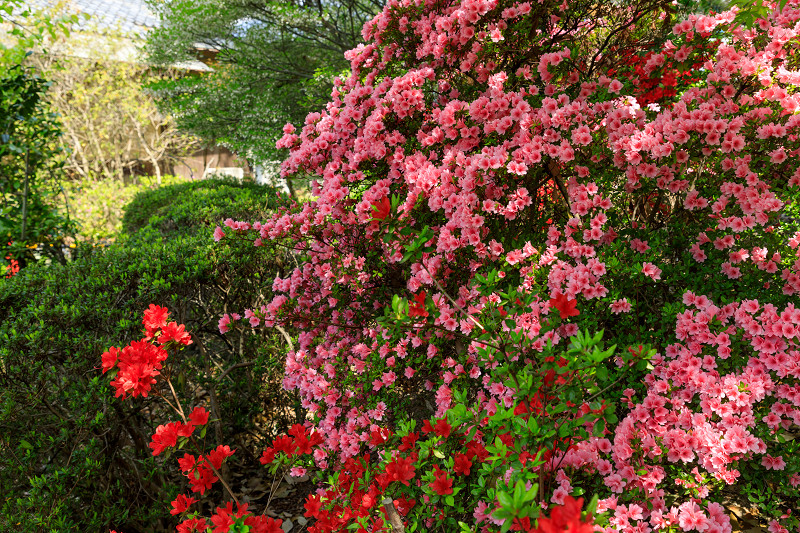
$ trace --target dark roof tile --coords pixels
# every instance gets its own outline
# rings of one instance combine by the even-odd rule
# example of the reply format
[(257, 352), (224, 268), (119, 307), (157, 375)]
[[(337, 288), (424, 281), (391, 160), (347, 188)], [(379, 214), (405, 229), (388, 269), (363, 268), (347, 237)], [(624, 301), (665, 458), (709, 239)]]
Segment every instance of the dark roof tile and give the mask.
[[(140, 34), (159, 25), (159, 19), (149, 8), (143, 0), (68, 0), (67, 9), (88, 14), (90, 18), (85, 24), (89, 26), (95, 26), (101, 29), (118, 29), (124, 32)], [(49, 6), (55, 5), (58, 0), (39, 0), (39, 3)]]

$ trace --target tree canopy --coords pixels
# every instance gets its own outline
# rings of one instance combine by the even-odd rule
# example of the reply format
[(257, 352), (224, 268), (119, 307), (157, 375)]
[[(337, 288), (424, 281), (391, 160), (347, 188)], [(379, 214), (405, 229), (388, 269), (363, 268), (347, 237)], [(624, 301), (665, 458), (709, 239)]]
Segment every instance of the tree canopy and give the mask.
[(382, 3), (371, 0), (349, 0), (333, 2), (253, 1), (237, 0), (172, 0), (151, 3), (161, 19), (161, 26), (149, 33), (146, 51), (149, 62), (160, 65), (174, 65), (190, 59), (204, 58), (215, 71), (211, 73), (154, 85), (163, 106), (175, 115), (181, 127), (207, 140), (225, 144), (235, 151), (261, 161), (277, 159), (274, 145), (281, 127), (288, 121), (299, 125), (309, 112), (321, 109), (330, 92), (333, 77), (348, 67), (343, 54), (358, 45), (362, 25), (380, 10)]

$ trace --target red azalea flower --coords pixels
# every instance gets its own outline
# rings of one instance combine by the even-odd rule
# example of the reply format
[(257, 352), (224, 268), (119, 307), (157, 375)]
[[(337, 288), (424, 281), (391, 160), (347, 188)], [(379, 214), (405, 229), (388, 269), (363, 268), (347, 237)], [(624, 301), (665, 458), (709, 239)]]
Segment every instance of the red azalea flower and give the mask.
[(475, 440), (472, 440), (467, 443), (467, 455), (471, 460), (473, 457), (477, 457), (479, 462), (484, 461), (489, 454), (484, 445), (479, 442)]
[(101, 357), (102, 363), (102, 369), (103, 373), (105, 373), (112, 368), (117, 364), (118, 356), (120, 350), (115, 347), (111, 347), (108, 351), (103, 353)]
[(409, 304), (409, 310), (408, 315), (410, 318), (419, 317), (425, 317), (429, 316), (428, 311), (427, 313), (425, 304), (426, 300), (426, 295), (425, 291), (420, 291)]
[(167, 308), (158, 306), (154, 304), (150, 304), (149, 308), (144, 311), (143, 324), (147, 332), (147, 337), (152, 338), (157, 330), (158, 330), (165, 326), (167, 322), (169, 312)]
[(288, 434), (292, 436), (297, 438), (304, 437), (308, 435), (308, 430), (301, 424), (295, 424), (288, 430)]
[(577, 299), (569, 300), (566, 295), (560, 293), (554, 298), (549, 300), (550, 305), (559, 311), (561, 319), (565, 319), (572, 316), (576, 316), (580, 314), (576, 307)]
[(227, 513), (225, 509), (219, 508), (217, 510), (217, 514), (211, 517), (211, 521), (214, 525), (213, 533), (227, 533), (235, 522), (231, 515)]
[(528, 407), (525, 401), (523, 401), (516, 405), (516, 406), (513, 412), (514, 415), (517, 416), (530, 412), (529, 411)]
[(457, 453), (454, 457), (454, 465), (453, 469), (455, 473), (465, 475), (469, 475), (472, 464), (469, 458), (465, 454)]
[(296, 451), (295, 453), (299, 454), (299, 455), (312, 453), (312, 448), (310, 440), (307, 435), (297, 436), (293, 441), (293, 445)]
[(194, 468), (196, 461), (195, 457), (185, 452), (183, 458), (178, 459), (179, 465), (181, 469), (184, 473), (190, 472)]
[(506, 433), (504, 434), (498, 435), (498, 436), (503, 444), (510, 448), (514, 448), (515, 446), (514, 436), (510, 433)]
[(383, 198), (376, 202), (372, 204), (373, 212), (374, 210), (373, 219), (376, 220), (383, 220), (390, 214), (391, 208), (391, 204), (388, 196), (384, 196)]
[(266, 449), (262, 452), (262, 456), (259, 458), (259, 462), (263, 465), (269, 464), (273, 461), (275, 457), (275, 453), (276, 453), (274, 449), (270, 447)]
[(235, 452), (235, 450), (232, 450), (229, 446), (225, 445), (219, 445), (217, 448), (211, 451), (206, 455), (206, 459), (216, 470), (220, 469), (224, 460), (228, 457), (232, 456)]
[(286, 435), (274, 439), (273, 445), (275, 452), (284, 452), (288, 455), (293, 455), (296, 449), (296, 447), (292, 438)]
[[(9, 254), (4, 257), (10, 263), (5, 266), (6, 278), (10, 278), (19, 272), (20, 268), (18, 261), (16, 260)], [(14, 243), (11, 241), (7, 244), (10, 246)]]
[(196, 427), (192, 424), (186, 424), (178, 423), (177, 430), (177, 435), (180, 437), (190, 437)]
[(209, 416), (209, 412), (204, 408), (200, 406), (196, 406), (192, 411), (189, 416), (190, 421), (193, 425), (198, 426), (205, 425), (208, 421)]
[(519, 454), (519, 459), (522, 465), (525, 466), (527, 462), (533, 460), (535, 457), (528, 452), (524, 451)]
[(205, 467), (198, 466), (194, 471), (192, 475), (188, 476), (191, 484), (192, 484), (192, 492), (198, 492), (202, 495), (207, 489), (211, 488), (212, 484), (218, 480), (211, 470)]
[(387, 428), (376, 428), (371, 431), (370, 435), (370, 439), (369, 443), (373, 446), (377, 446), (381, 445), (386, 442), (391, 435), (391, 431)]
[(412, 499), (407, 499), (401, 496), (393, 502), (397, 510), (402, 516), (406, 516), (411, 509), (416, 505), (416, 500)]
[(263, 516), (250, 516), (244, 519), (244, 524), (250, 527), (253, 533), (284, 533), (281, 527), (282, 523), (282, 519), (274, 519), (270, 517), (261, 515)]
[(447, 473), (442, 471), (437, 468), (435, 473), (435, 477), (434, 481), (429, 485), (435, 492), (441, 496), (452, 494), (453, 492), (452, 486), (453, 480), (448, 477)]
[(443, 419), (438, 420), (433, 428), (436, 435), (446, 438), (450, 435), (452, 427), (448, 422), (446, 418), (441, 418)]
[(321, 500), (320, 496), (316, 495), (309, 495), (304, 505), (306, 511), (304, 516), (309, 517), (317, 518), (319, 514), (321, 507)]
[(419, 437), (419, 433), (413, 432), (401, 438), (402, 443), (399, 447), (399, 451), (407, 451), (411, 450), (414, 446), (416, 442)]
[(185, 325), (181, 324), (179, 325), (175, 322), (170, 322), (161, 329), (161, 334), (157, 339), (157, 343), (164, 344), (171, 341), (187, 346), (192, 343), (190, 334), (184, 330)]
[(179, 495), (175, 500), (171, 502), (173, 508), (170, 512), (170, 514), (175, 515), (183, 513), (187, 511), (190, 505), (196, 502), (197, 500), (191, 497), (183, 495)]
[(643, 356), (644, 352), (644, 348), (642, 345), (638, 345), (638, 347), (634, 349), (632, 346), (628, 348), (628, 351), (635, 357), (639, 357)]
[(389, 463), (386, 468), (386, 473), (389, 481), (398, 481), (407, 486), (409, 486), (409, 481), (415, 477), (415, 469), (413, 465), (413, 460), (409, 457), (400, 457)]
[(314, 431), (314, 432), (310, 434), (309, 441), (310, 446), (315, 446), (322, 443), (324, 439), (319, 431)]
[(207, 531), (208, 526), (205, 520), (197, 518), (187, 519), (177, 526), (177, 533), (184, 533), (203, 532)]
[(152, 435), (152, 440), (149, 446), (152, 450), (152, 455), (157, 456), (167, 448), (177, 446), (178, 429), (181, 424), (177, 422), (172, 422), (165, 425), (160, 425), (156, 428), (156, 432)]
[[(133, 342), (117, 353), (117, 363), (119, 370), (115, 378), (110, 383), (116, 390), (115, 396), (125, 399), (129, 394), (135, 398), (140, 395), (146, 397), (152, 385), (156, 383), (155, 377), (160, 375), (161, 363), (168, 358), (167, 352), (161, 347), (155, 346), (143, 338), (142, 340)], [(109, 365), (112, 356), (108, 355), (106, 360)]]
[(373, 485), (369, 493), (364, 494), (361, 498), (361, 507), (366, 510), (370, 509), (375, 506), (378, 502), (378, 497), (379, 493), (377, 493), (373, 490), (371, 490), (375, 488)]
[(570, 533), (591, 533), (595, 530), (590, 517), (586, 522), (581, 521), (581, 507), (583, 502), (583, 498), (575, 499), (569, 495), (565, 497), (563, 505), (557, 506), (552, 510), (550, 518), (544, 517), (539, 518), (538, 526), (534, 533), (561, 533), (566, 530)]
[(315, 438), (313, 442), (309, 435), (308, 431), (302, 424), (295, 424), (290, 429), (288, 433), (296, 438), (292, 441), (294, 453), (301, 454), (308, 454), (312, 453), (312, 446), (318, 443)]

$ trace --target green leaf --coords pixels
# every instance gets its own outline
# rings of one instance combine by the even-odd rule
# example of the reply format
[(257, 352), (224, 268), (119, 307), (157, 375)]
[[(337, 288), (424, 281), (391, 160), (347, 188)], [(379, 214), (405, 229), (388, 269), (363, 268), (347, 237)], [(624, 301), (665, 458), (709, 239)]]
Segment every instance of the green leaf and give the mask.
[(525, 493), (525, 489), (524, 484), (521, 480), (517, 480), (514, 488), (513, 499), (513, 509), (516, 510), (520, 509), (523, 505)]
[(511, 508), (513, 505), (513, 501), (512, 496), (507, 493), (507, 492), (503, 490), (499, 490), (496, 496), (498, 501), (503, 508)]

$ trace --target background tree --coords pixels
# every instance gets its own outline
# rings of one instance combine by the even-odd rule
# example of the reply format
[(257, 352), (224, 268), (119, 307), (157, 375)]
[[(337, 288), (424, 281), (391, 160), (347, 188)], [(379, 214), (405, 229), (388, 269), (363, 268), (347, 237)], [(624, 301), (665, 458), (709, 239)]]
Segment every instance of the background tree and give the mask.
[(198, 139), (178, 130), (172, 117), (158, 110), (151, 95), (142, 86), (164, 79), (172, 79), (179, 73), (169, 69), (155, 69), (131, 60), (120, 60), (126, 46), (131, 46), (129, 37), (121, 33), (108, 30), (86, 29), (56, 41), (46, 54), (34, 54), (29, 61), (53, 81), (47, 98), (60, 116), (64, 133), (61, 142), (67, 153), (65, 168), (74, 178), (122, 180), (133, 174), (152, 173), (160, 185), (163, 173), (169, 173), (182, 156), (199, 147)]
[(22, 265), (36, 257), (35, 250), (42, 254), (64, 260), (61, 248), (63, 237), (72, 230), (67, 216), (63, 217), (57, 210), (53, 199), (58, 193), (58, 179), (64, 153), (57, 146), (61, 133), (56, 116), (47, 104), (44, 97), (49, 84), (33, 70), (22, 65), (34, 51), (42, 51), (49, 39), (68, 34), (70, 25), (78, 20), (77, 15), (46, 16), (31, 9), (17, 0), (0, 0), (0, 110), (0, 254)]
[(161, 27), (148, 34), (147, 57), (155, 65), (170, 65), (203, 56), (215, 71), (208, 75), (169, 80), (156, 85), (161, 105), (175, 115), (180, 127), (207, 140), (224, 144), (234, 150), (261, 163), (278, 159), (274, 146), (283, 125), (288, 122), (300, 125), (308, 113), (322, 108), (330, 93), (333, 77), (349, 66), (343, 54), (361, 42), (361, 27), (382, 8), (381, 0), (343, 0), (335, 2), (276, 0), (249, 1), (245, 0), (172, 0), (150, 4), (161, 19)]
[(7, 71), (0, 79), (0, 193), (0, 237), (12, 247), (11, 254), (23, 265), (32, 258), (30, 247), (33, 243), (42, 245), (50, 255), (63, 259), (60, 241), (71, 226), (68, 219), (61, 216), (48, 198), (52, 193), (63, 159), (57, 143), (60, 133), (58, 122), (43, 100), (47, 83), (29, 69), (17, 67)]

